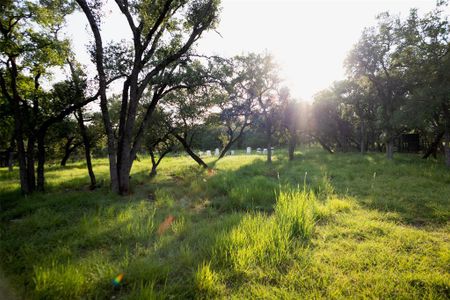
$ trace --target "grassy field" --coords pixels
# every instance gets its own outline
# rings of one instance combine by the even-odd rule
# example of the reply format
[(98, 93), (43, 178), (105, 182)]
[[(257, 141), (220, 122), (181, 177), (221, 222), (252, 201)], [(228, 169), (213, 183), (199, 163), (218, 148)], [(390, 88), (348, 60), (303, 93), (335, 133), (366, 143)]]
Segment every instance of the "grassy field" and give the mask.
[[(133, 192), (130, 196), (120, 197), (108, 192), (107, 183), (108, 166), (105, 159), (94, 160), (95, 172), (104, 186), (89, 192), (87, 172), (83, 163), (73, 163), (64, 168), (49, 165), (47, 174), (48, 192), (25, 198), (19, 197), (17, 179), (19, 173), (0, 169), (1, 225), (1, 253), (0, 292), (4, 285), (26, 299), (188, 299), (223, 298), (232, 299), (401, 298), (450, 299), (450, 173), (441, 162), (425, 161), (414, 155), (397, 155), (391, 163), (380, 154), (328, 154), (316, 149), (297, 153), (296, 160), (290, 164), (283, 153), (276, 155), (274, 163), (268, 166), (259, 155), (241, 155), (225, 158), (217, 163), (210, 159), (214, 170), (202, 171), (187, 157), (171, 157), (162, 162), (158, 175), (152, 179), (147, 176), (151, 165), (148, 158), (135, 163), (132, 174)], [(113, 279), (120, 274), (124, 275), (122, 281), (114, 286)]]

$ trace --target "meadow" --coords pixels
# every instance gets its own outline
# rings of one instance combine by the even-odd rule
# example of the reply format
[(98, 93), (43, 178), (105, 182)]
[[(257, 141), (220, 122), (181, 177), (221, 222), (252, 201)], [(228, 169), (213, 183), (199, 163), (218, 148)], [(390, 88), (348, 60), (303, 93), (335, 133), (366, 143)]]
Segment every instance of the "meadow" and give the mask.
[(82, 162), (73, 162), (64, 167), (53, 165), (47, 167), (47, 192), (24, 197), (19, 194), (18, 172), (0, 168), (1, 227), (0, 264), (0, 290), (12, 297), (31, 299), (338, 299), (351, 298), (386, 299), (450, 299), (450, 173), (441, 161), (421, 160), (419, 156), (410, 154), (396, 154), (393, 161), (386, 160), (384, 154), (327, 153), (317, 148), (296, 152), (296, 159), (290, 163), (280, 150), (271, 165), (265, 164), (263, 155), (244, 155), (228, 156), (217, 162), (212, 157), (205, 160), (212, 166), (212, 170), (202, 170), (186, 156), (169, 157), (162, 162), (156, 177), (147, 176), (151, 166), (149, 158), (142, 157), (134, 165), (132, 172), (133, 193), (123, 198), (108, 191), (108, 167), (106, 159), (94, 159), (94, 170), (102, 186), (90, 192), (86, 167)]

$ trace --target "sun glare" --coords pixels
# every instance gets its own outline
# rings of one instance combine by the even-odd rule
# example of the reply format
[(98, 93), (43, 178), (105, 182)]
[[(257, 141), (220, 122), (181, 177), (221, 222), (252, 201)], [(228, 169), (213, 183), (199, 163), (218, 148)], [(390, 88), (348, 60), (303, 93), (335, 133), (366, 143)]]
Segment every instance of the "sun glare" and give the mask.
[[(201, 53), (229, 56), (251, 52), (268, 52), (274, 55), (277, 62), (285, 85), (289, 87), (293, 96), (310, 102), (314, 94), (330, 85), (333, 81), (341, 79), (346, 75), (343, 63), (347, 53), (358, 39), (364, 27), (374, 25), (376, 14), (388, 10), (396, 14), (407, 15), (411, 7), (416, 7), (421, 12), (430, 11), (434, 6), (436, 1), (300, 1), (223, 0), (219, 26), (216, 30), (205, 33), (196, 48)], [(131, 36), (125, 20), (113, 2), (109, 1), (105, 7), (107, 17), (101, 28), (107, 40), (120, 40)], [(87, 24), (83, 15), (79, 13), (69, 17), (67, 32), (72, 39), (76, 53), (86, 53), (86, 46), (89, 41), (89, 30), (85, 30)], [(92, 68), (88, 55), (80, 55), (80, 61)]]

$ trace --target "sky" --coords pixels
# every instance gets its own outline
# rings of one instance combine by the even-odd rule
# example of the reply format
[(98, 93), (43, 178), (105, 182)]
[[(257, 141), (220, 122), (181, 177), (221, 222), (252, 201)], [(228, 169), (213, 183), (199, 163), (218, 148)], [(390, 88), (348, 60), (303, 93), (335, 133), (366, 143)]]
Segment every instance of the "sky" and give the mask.
[[(311, 101), (315, 93), (330, 86), (332, 82), (345, 78), (345, 69), (343, 63), (348, 52), (357, 41), (364, 28), (376, 24), (375, 16), (384, 10), (405, 17), (409, 14), (410, 8), (418, 8), (420, 14), (430, 11), (435, 5), (435, 0), (408, 1), (404, 0), (381, 1), (367, 0), (328, 1), (276, 0), (222, 0), (220, 22), (216, 30), (205, 33), (197, 46), (197, 52), (208, 55), (232, 56), (252, 52), (267, 52), (272, 54), (280, 68), (280, 75), (285, 86), (289, 87), (292, 96), (300, 100)], [(72, 39), (75, 52), (79, 61), (86, 65), (89, 72), (96, 72), (86, 53), (86, 47), (91, 35), (84, 16), (79, 12), (69, 17), (66, 30), (67, 36)], [(131, 34), (124, 18), (117, 9), (113, 1), (109, 0), (102, 29), (104, 40), (119, 40), (129, 38)]]

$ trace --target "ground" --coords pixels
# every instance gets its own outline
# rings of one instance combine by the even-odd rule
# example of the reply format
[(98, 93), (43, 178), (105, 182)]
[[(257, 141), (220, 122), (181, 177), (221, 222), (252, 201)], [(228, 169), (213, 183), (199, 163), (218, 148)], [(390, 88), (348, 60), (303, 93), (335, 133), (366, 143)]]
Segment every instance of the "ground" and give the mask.
[(170, 157), (164, 160), (156, 177), (149, 178), (150, 160), (143, 157), (134, 165), (132, 173), (133, 193), (123, 198), (108, 192), (107, 182), (108, 168), (107, 159), (96, 159), (93, 165), (103, 187), (89, 192), (87, 172), (83, 163), (71, 163), (65, 168), (54, 165), (47, 168), (47, 192), (23, 198), (18, 193), (17, 172), (10, 173), (5, 169), (0, 169), (1, 229), (0, 293), (12, 292), (27, 299), (107, 298), (112, 299), (220, 298), (235, 299), (382, 298), (413, 298), (450, 299), (450, 174), (441, 161), (426, 161), (415, 155), (397, 155), (393, 161), (387, 161), (382, 154), (330, 154), (314, 149), (296, 153), (296, 160), (290, 163), (284, 153), (277, 153), (273, 165), (267, 165), (260, 155), (237, 155), (215, 162), (213, 158), (208, 160), (213, 169), (209, 171), (200, 170), (188, 157)]

